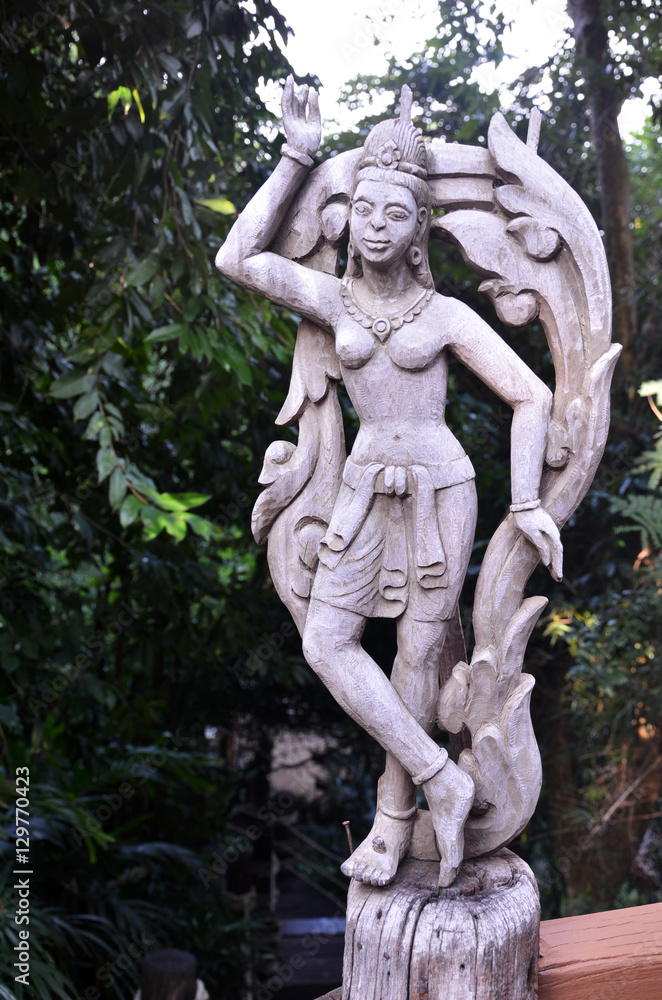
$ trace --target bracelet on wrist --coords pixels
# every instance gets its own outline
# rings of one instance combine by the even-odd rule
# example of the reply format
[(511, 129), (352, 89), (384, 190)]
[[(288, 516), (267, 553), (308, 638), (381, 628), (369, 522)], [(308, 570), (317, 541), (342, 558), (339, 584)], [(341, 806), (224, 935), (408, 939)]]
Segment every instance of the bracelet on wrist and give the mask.
[(314, 159), (307, 154), (292, 147), (286, 143), (281, 146), (280, 154), (286, 156), (289, 158), (308, 168), (313, 167)]
[(512, 504), (509, 509), (513, 513), (537, 509), (541, 506), (541, 502), (539, 498), (537, 499)]

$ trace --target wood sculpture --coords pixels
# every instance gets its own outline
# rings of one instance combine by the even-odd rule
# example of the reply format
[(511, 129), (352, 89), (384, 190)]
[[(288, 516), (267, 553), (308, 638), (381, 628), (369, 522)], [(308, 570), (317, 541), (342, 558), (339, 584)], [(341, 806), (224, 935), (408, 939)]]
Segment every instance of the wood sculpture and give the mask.
[[(298, 443), (276, 441), (267, 451), (260, 480), (266, 487), (255, 507), (252, 526), (258, 543), (267, 540), (272, 581), (302, 634), (304, 655), (345, 711), (378, 740), (387, 753), (373, 828), (341, 868), (356, 884), (385, 890), (408, 855), (438, 866), (437, 887), (453, 886), (462, 860), (497, 852), (521, 832), (533, 813), (541, 787), (541, 763), (528, 709), (533, 678), (521, 672), (527, 640), (547, 600), (522, 594), (539, 560), (560, 580), (563, 558), (559, 530), (582, 501), (602, 455), (608, 426), (610, 379), (620, 348), (610, 344), (610, 286), (601, 239), (587, 208), (565, 182), (537, 155), (540, 114), (533, 112), (526, 145), (517, 138), (499, 113), (490, 122), (487, 149), (424, 139), (411, 122), (412, 91), (403, 86), (399, 119), (378, 123), (360, 149), (342, 153), (310, 172), (321, 134), (317, 94), (305, 87), (296, 94), (291, 77), (283, 90), (283, 117), (287, 141), (275, 171), (237, 219), (215, 261), (222, 273), (304, 316), (298, 331), (290, 391), (276, 423), (298, 425)], [(457, 604), (473, 544), (477, 504), (472, 463), (445, 423), (448, 354), (452, 353), (513, 408), (511, 464), (512, 504), (485, 553), (473, 609), (475, 648), (469, 663), (462, 651)], [(557, 373), (554, 395), (494, 331), (465, 304), (436, 292), (428, 261), (429, 235), (456, 243), (503, 322), (518, 327), (540, 317)], [(360, 644), (369, 617), (396, 618), (398, 647), (390, 682)], [(347, 458), (336, 385), (342, 378), (360, 421), (360, 431)], [(453, 735), (467, 728), (472, 742), (455, 761), (429, 735), (436, 722)], [(440, 662), (444, 653), (458, 658), (444, 684), (440, 682)], [(416, 786), (424, 791), (430, 811), (416, 810)], [(342, 246), (348, 257), (344, 276), (337, 276)], [(522, 979), (535, 991), (528, 966)], [(364, 985), (347, 995), (367, 997)]]

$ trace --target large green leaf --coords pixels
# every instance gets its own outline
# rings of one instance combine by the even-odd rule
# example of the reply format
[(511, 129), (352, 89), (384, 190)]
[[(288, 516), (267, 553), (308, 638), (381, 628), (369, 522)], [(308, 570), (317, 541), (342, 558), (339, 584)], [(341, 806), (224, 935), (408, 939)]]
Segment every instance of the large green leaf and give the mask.
[(638, 390), (640, 396), (645, 397), (656, 396), (656, 402), (658, 406), (662, 406), (662, 380), (649, 380), (642, 383)]
[(74, 407), (74, 419), (79, 420), (84, 419), (96, 410), (99, 402), (99, 396), (97, 390), (92, 390), (79, 397)]
[(196, 203), (212, 211), (222, 215), (232, 215), (236, 213), (236, 208), (232, 202), (225, 198), (206, 198), (202, 199), (196, 199)]
[(122, 468), (115, 468), (111, 474), (109, 485), (109, 498), (111, 506), (115, 510), (119, 508), (123, 501), (127, 491), (126, 477)]
[(120, 522), (122, 527), (126, 527), (133, 523), (137, 516), (139, 515), (142, 503), (135, 495), (129, 494), (124, 499), (120, 508)]
[(96, 459), (99, 481), (102, 481), (110, 475), (117, 465), (117, 458), (114, 452), (109, 448), (101, 448), (97, 453)]
[(49, 395), (56, 398), (68, 398), (90, 392), (93, 388), (95, 384), (95, 375), (88, 373), (74, 372), (70, 372), (51, 384), (49, 391)]
[(180, 323), (173, 323), (158, 328), (152, 331), (146, 338), (147, 341), (156, 342), (168, 341), (182, 336), (186, 334), (188, 328), (186, 324)]
[(210, 495), (194, 493), (183, 493), (177, 494), (160, 493), (152, 495), (160, 506), (167, 510), (181, 512), (203, 505), (210, 499)]
[(126, 280), (129, 285), (140, 286), (148, 284), (160, 268), (160, 258), (156, 253), (152, 252), (133, 266), (127, 275)]

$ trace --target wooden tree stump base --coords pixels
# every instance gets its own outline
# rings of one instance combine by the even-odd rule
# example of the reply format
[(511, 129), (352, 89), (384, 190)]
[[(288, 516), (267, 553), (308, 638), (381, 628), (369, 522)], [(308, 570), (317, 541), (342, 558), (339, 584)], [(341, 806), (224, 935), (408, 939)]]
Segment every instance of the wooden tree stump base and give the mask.
[(352, 881), (349, 889), (343, 975), (342, 1000), (537, 1000), (540, 912), (538, 889), (533, 873), (523, 861), (505, 848), (493, 856), (464, 862), (453, 885), (445, 890), (438, 887), (438, 863), (410, 859), (402, 862), (395, 881), (387, 887), (377, 888)]

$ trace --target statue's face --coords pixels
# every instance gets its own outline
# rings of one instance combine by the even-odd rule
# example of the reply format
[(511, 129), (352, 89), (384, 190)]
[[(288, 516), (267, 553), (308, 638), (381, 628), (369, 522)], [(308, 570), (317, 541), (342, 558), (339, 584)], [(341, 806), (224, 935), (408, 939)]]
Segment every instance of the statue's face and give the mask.
[(385, 267), (400, 260), (412, 243), (420, 222), (420, 212), (426, 213), (425, 209), (419, 210), (413, 195), (407, 188), (399, 184), (372, 180), (362, 180), (358, 184), (353, 197), (350, 221), (351, 240), (363, 259), (376, 266)]

